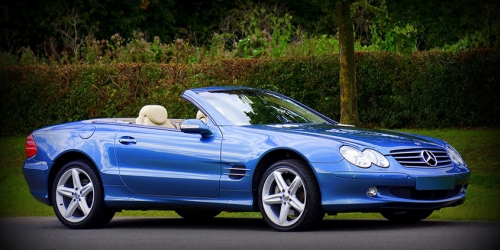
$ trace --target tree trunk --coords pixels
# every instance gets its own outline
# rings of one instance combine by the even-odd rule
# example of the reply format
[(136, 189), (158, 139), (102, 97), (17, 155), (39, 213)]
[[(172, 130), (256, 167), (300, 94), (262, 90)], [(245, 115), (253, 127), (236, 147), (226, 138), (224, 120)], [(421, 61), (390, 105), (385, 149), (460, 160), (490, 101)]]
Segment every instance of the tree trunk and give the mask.
[(339, 24), (340, 62), (340, 122), (344, 124), (359, 125), (357, 104), (356, 81), (354, 45), (354, 39), (352, 23), (350, 12), (350, 1), (344, 0), (338, 1), (337, 10)]

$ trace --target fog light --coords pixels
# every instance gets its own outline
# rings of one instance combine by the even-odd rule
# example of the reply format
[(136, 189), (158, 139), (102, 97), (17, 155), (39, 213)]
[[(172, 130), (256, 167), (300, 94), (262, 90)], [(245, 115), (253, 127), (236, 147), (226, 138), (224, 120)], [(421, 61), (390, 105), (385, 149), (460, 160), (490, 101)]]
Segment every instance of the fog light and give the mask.
[(371, 187), (367, 190), (366, 195), (367, 193), (367, 196), (371, 197), (375, 197), (378, 193), (378, 191), (376, 187), (374, 186), (372, 187)]
[(462, 186), (460, 190), (460, 194), (465, 194), (466, 192), (467, 184), (463, 186)]

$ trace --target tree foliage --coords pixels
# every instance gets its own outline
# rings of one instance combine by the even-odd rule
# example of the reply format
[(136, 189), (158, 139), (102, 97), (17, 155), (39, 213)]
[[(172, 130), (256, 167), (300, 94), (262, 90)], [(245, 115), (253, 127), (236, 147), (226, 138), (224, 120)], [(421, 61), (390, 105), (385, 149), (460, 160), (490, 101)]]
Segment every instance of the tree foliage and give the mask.
[(377, 38), (371, 43), (379, 43), (384, 50), (393, 51), (411, 52), (414, 48), (420, 50), (429, 50), (437, 48), (454, 49), (454, 50), (470, 48), (500, 48), (500, 2), (492, 0), (452, 0), (436, 1), (430, 0), (414, 1), (410, 0), (390, 1), (381, 0), (380, 2), (374, 1), (366, 5), (375, 14), (372, 19), (372, 35)]
[[(243, 18), (256, 17), (267, 23), (273, 17), (286, 18), (292, 34), (287, 42), (300, 42), (311, 37), (336, 37), (338, 33), (338, 25), (337, 14), (334, 7), (337, 1), (281, 0), (220, 0), (215, 1), (197, 0), (76, 0), (72, 1), (60, 0), (43, 0), (38, 1), (18, 0), (0, 2), (0, 52), (16, 53), (21, 47), (30, 48), (37, 54), (43, 54), (49, 47), (56, 48), (60, 54), (66, 45), (61, 38), (61, 31), (55, 28), (54, 23), (62, 23), (73, 12), (77, 14), (80, 20), (81, 27), (87, 27), (87, 32), (81, 33), (81, 40), (91, 33), (96, 40), (109, 39), (117, 33), (126, 40), (132, 38), (135, 32), (142, 32), (146, 40), (151, 41), (156, 36), (168, 44), (176, 39), (184, 39), (196, 46), (210, 46), (214, 34), (223, 34), (228, 18), (238, 19), (239, 24), (252, 22)], [(490, 0), (454, 0), (434, 1), (428, 0), (416, 1), (356, 0), (350, 5), (356, 42), (363, 46), (377, 46), (378, 50), (410, 53), (415, 50), (445, 49), (454, 51), (472, 48), (500, 48), (500, 10), (498, 1)], [(260, 6), (268, 6), (265, 15), (237, 15), (253, 10)]]
[(22, 65), (30, 64), (42, 58), (64, 64), (73, 63), (133, 62), (202, 63), (212, 59), (298, 56), (340, 53), (341, 65), (340, 78), (342, 94), (342, 109), (350, 116), (340, 121), (353, 124), (357, 124), (356, 103), (356, 75), (354, 65), (354, 50), (396, 52), (409, 55), (416, 51), (443, 50), (455, 52), (467, 49), (500, 49), (500, 4), (493, 0), (449, 0), (439, 1), (425, 0), (419, 1), (403, 0), (397, 1), (375, 0), (287, 0), (219, 0), (215, 1), (197, 0), (73, 0), (41, 0), (37, 2), (19, 0), (0, 3), (0, 59), (7, 58), (6, 62), (0, 60), (0, 65), (8, 65), (15, 61)]

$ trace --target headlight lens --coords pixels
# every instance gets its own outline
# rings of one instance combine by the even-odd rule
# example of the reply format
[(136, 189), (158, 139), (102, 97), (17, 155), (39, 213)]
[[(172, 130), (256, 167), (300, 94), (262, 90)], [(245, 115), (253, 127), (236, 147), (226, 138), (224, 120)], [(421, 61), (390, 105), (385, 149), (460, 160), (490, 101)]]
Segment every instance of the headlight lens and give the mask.
[(369, 157), (372, 163), (380, 167), (386, 168), (389, 166), (389, 162), (387, 159), (387, 158), (377, 151), (371, 149), (367, 149), (363, 151), (364, 154)]
[(460, 155), (457, 150), (454, 149), (451, 145), (447, 145), (448, 151), (448, 153), (453, 162), (459, 165), (465, 165), (465, 163)]
[(372, 163), (380, 167), (386, 168), (389, 166), (389, 162), (385, 156), (375, 150), (369, 149), (362, 151), (350, 146), (343, 146), (339, 149), (341, 154), (346, 160), (355, 165), (362, 168), (369, 168)]

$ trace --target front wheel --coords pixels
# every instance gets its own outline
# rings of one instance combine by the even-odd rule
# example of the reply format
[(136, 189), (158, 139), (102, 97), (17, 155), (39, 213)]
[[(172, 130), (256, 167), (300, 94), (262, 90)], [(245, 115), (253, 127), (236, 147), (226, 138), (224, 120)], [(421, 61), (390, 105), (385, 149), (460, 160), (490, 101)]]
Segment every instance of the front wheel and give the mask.
[(296, 160), (283, 160), (274, 164), (265, 172), (259, 185), (258, 198), (258, 204), (264, 219), (268, 225), (279, 231), (306, 230), (311, 229), (317, 225), (322, 219), (324, 215), (321, 205), (320, 191), (317, 183), (310, 169), (302, 161)]
[(67, 227), (74, 229), (99, 227), (107, 224), (114, 216), (115, 212), (107, 208), (104, 203), (104, 192), (99, 178), (96, 172), (89, 162), (81, 160), (77, 160), (69, 163), (62, 167), (58, 173), (53, 184), (52, 191), (52, 204), (56, 215), (61, 223)]
[(417, 222), (425, 219), (429, 217), (433, 212), (433, 210), (408, 210), (406, 211), (383, 211), (382, 210), (381, 215), (390, 221), (395, 222)]

